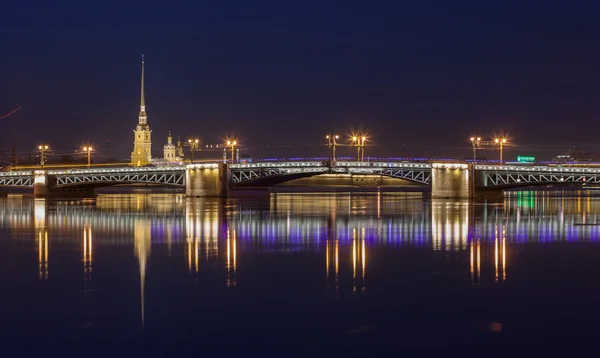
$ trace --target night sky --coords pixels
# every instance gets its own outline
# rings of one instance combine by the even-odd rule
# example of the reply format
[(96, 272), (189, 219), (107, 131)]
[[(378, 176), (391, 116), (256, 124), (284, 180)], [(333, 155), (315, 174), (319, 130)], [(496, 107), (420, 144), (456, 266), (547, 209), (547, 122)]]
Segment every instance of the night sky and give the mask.
[(89, 141), (123, 159), (130, 155), (139, 106), (140, 56), (146, 56), (146, 95), (148, 122), (153, 132), (153, 156), (161, 156), (168, 130), (185, 139), (196, 135), (205, 143), (219, 143), (227, 136), (236, 136), (254, 156), (312, 155), (325, 154), (324, 136), (330, 128), (345, 136), (354, 128), (368, 131), (373, 145), (368, 154), (387, 156), (469, 156), (468, 137), (473, 133), (487, 137), (506, 131), (517, 148), (512, 153), (551, 157), (575, 142), (600, 156), (600, 146), (596, 146), (600, 125), (600, 1), (280, 1), (74, 1), (2, 1), (0, 26), (1, 64), (0, 116), (22, 105), (22, 110), (0, 121), (0, 150), (27, 151), (43, 141), (64, 152)]

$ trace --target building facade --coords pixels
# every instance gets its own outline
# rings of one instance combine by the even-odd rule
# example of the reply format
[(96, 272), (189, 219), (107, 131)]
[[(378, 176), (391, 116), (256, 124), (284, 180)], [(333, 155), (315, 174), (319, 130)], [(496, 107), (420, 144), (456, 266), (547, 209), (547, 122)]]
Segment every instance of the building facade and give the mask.
[(147, 123), (147, 118), (145, 105), (144, 82), (144, 56), (142, 55), (141, 86), (140, 110), (138, 118), (138, 123), (134, 131), (134, 143), (133, 150), (131, 154), (131, 160), (130, 165), (135, 166), (145, 166), (151, 164), (151, 131), (149, 126)]

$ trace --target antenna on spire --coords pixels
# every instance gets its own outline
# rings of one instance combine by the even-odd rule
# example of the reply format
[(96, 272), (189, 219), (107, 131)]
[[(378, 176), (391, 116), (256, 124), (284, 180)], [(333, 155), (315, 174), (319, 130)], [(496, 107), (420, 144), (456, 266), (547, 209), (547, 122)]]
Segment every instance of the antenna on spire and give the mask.
[(144, 77), (144, 54), (142, 54), (141, 73), (141, 87), (140, 104), (139, 123), (141, 124), (145, 124), (147, 119), (145, 108)]

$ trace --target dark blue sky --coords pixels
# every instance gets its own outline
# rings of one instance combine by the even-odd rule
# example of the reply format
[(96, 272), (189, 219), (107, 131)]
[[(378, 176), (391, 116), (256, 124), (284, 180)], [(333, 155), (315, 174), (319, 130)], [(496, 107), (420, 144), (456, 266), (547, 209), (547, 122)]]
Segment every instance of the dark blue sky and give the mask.
[(140, 53), (146, 53), (147, 113), (153, 133), (153, 154), (161, 156), (168, 129), (185, 138), (196, 134), (205, 142), (216, 143), (227, 135), (234, 135), (260, 155), (278, 154), (266, 145), (292, 145), (291, 154), (319, 152), (329, 126), (344, 135), (352, 128), (367, 129), (377, 146), (370, 153), (385, 155), (468, 155), (467, 137), (474, 132), (486, 136), (506, 130), (524, 155), (546, 150), (553, 153), (574, 142), (595, 151), (600, 115), (600, 4), (596, 1), (301, 1), (75, 1), (21, 1), (3, 2), (0, 8), (1, 79), (0, 112), (8, 112), (19, 105), (24, 108), (13, 116), (0, 121), (0, 149), (26, 150), (43, 141), (57, 147), (74, 147), (87, 141), (99, 144), (107, 140), (120, 158), (129, 156), (139, 107)]

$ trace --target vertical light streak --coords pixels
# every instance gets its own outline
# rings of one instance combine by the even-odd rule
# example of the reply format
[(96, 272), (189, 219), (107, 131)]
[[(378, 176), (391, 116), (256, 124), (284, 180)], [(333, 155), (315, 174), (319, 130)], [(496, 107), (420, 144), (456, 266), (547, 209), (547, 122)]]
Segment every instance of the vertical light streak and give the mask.
[(503, 276), (503, 280), (506, 281), (506, 235), (503, 231), (502, 244), (502, 258)]
[(353, 246), (352, 250), (353, 258), (353, 292), (357, 291), (356, 290), (356, 274), (357, 256), (356, 237), (356, 229), (353, 229)]

